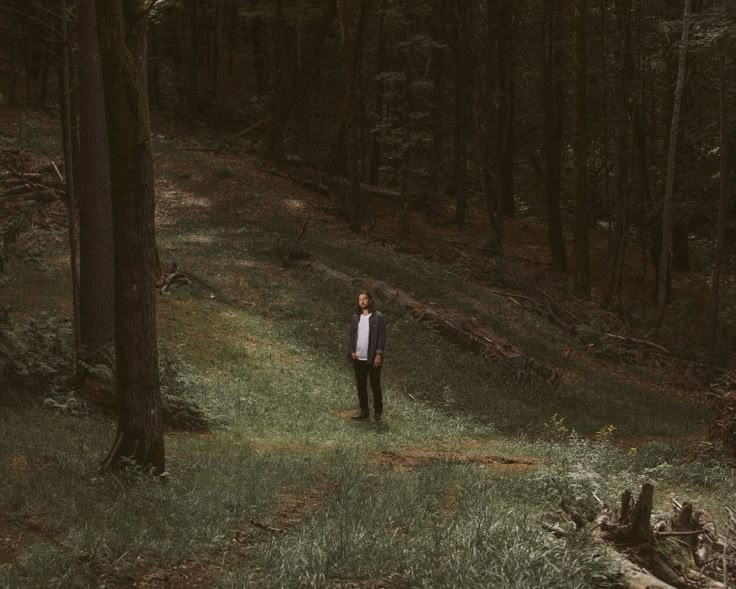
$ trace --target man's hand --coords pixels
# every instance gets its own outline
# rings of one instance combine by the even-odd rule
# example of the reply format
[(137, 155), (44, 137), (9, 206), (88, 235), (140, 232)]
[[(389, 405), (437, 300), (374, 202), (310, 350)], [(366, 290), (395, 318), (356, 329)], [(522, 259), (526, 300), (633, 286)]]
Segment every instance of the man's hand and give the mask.
[(357, 354), (354, 352), (351, 353), (351, 358), (352, 360), (356, 360), (357, 358)]
[(374, 358), (374, 363), (373, 361), (374, 367), (380, 367), (382, 364), (382, 355), (380, 354), (376, 354)]

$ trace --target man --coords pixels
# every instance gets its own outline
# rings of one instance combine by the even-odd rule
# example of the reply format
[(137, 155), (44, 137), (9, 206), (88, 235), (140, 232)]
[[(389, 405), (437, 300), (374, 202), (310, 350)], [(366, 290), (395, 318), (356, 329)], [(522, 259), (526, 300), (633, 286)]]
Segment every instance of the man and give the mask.
[(383, 315), (379, 312), (374, 310), (372, 297), (368, 291), (361, 291), (358, 296), (358, 303), (350, 327), (348, 345), (348, 354), (353, 364), (356, 380), (360, 412), (351, 418), (358, 420), (368, 419), (369, 413), (367, 387), (367, 381), (370, 380), (373, 397), (374, 419), (380, 421), (383, 411), (382, 392), (380, 379), (385, 343), (385, 323)]

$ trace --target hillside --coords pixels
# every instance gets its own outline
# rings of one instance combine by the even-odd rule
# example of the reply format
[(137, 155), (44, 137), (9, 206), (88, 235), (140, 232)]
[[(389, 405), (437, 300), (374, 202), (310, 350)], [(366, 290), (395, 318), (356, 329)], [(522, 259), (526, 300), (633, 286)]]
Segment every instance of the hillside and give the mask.
[[(192, 282), (158, 295), (158, 333), (166, 389), (198, 403), (212, 420), (211, 432), (167, 434), (168, 475), (152, 481), (134, 472), (102, 475), (96, 471), (114, 438), (114, 420), (79, 400), (73, 412), (43, 401), (44, 390), (3, 398), (0, 446), (0, 585), (84, 587), (422, 587), (560, 587), (621, 586), (609, 555), (583, 533), (556, 539), (544, 526), (571, 523), (561, 504), (578, 514), (618, 504), (620, 492), (653, 481), (657, 514), (669, 512), (670, 495), (710, 511), (720, 527), (728, 520), (725, 504), (736, 490), (733, 472), (707, 455), (686, 461), (687, 450), (704, 438), (712, 417), (699, 388), (699, 364), (688, 359), (677, 328), (689, 310), (673, 313), (665, 352), (615, 335), (646, 341), (634, 318), (601, 311), (597, 302), (571, 299), (565, 279), (548, 277), (543, 228), (529, 219), (510, 221), (505, 256), (490, 259), (480, 250), (486, 223), (478, 206), (464, 231), (414, 215), (409, 239), (399, 239), (391, 202), (369, 201), (373, 226), (358, 236), (348, 231), (335, 199), (293, 182), (300, 169), (277, 169), (249, 152), (211, 151), (214, 137), (184, 133), (161, 121), (155, 138), (158, 246), (164, 270), (175, 264)], [(56, 202), (35, 208), (32, 226), (13, 244), (0, 285), (0, 307), (7, 307), (14, 326), (59, 325), (60, 358), (72, 348), (67, 324), (71, 306), (64, 206)], [(386, 421), (376, 425), (350, 421), (356, 403), (352, 375), (344, 353), (345, 333), (358, 290), (370, 287), (388, 323), (385, 386)], [(25, 111), (6, 111), (2, 120), (22, 121), (31, 134), (22, 149), (28, 170), (39, 169), (56, 156), (56, 127), (49, 118)], [(309, 220), (301, 243), (310, 259), (284, 265), (283, 250)], [(675, 289), (696, 286), (698, 277), (676, 278)], [(546, 381), (533, 366), (549, 367), (557, 376)]]

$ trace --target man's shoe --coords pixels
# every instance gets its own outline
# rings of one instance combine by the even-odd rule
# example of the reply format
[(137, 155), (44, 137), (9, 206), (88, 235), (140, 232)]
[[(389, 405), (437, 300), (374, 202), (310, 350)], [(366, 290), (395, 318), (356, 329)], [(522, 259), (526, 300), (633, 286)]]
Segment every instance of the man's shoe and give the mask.
[(379, 412), (374, 414), (374, 421), (379, 422), (377, 421), (381, 421), (382, 415), (383, 414)]
[(359, 413), (352, 416), (351, 419), (356, 420), (365, 420), (369, 418), (369, 414)]

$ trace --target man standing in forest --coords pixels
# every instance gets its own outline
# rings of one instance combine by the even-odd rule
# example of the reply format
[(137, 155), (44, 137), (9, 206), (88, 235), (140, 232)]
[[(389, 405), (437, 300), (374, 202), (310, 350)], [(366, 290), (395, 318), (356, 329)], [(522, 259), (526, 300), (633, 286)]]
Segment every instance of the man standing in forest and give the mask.
[(356, 379), (359, 403), (359, 413), (353, 416), (353, 419), (360, 420), (368, 419), (369, 415), (367, 388), (367, 381), (370, 380), (373, 397), (374, 419), (380, 421), (383, 409), (381, 384), (380, 380), (382, 363), (385, 346), (385, 323), (383, 315), (379, 312), (374, 310), (373, 299), (368, 291), (361, 291), (358, 296), (358, 303), (350, 327), (348, 345), (348, 351), (349, 357), (352, 361)]

